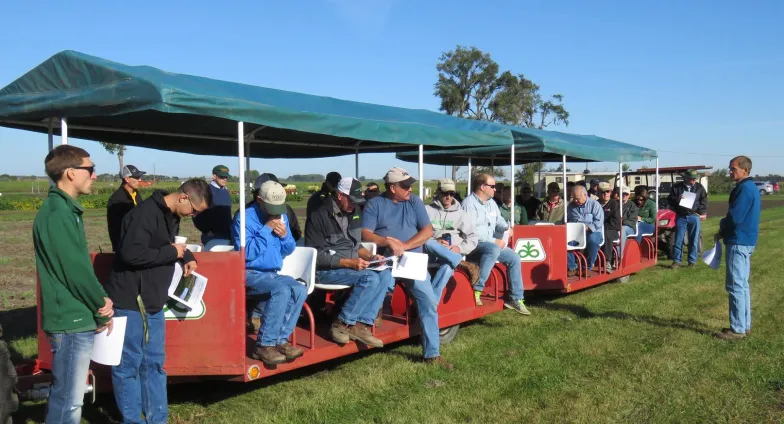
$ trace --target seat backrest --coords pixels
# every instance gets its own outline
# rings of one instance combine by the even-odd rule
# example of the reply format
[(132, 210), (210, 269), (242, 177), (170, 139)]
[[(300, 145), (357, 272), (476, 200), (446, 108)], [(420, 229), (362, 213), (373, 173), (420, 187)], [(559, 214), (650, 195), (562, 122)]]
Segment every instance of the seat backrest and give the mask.
[[(577, 222), (568, 222), (567, 225), (567, 250), (571, 250), (584, 249), (586, 246), (586, 234), (585, 225), (581, 223)], [(578, 243), (576, 246), (568, 245), (568, 243), (575, 241)]]
[(546, 222), (537, 222), (533, 225), (541, 226), (545, 226), (549, 225), (551, 226), (555, 225), (554, 223)]
[(361, 246), (368, 250), (372, 255), (376, 255), (377, 253), (377, 246), (375, 243), (369, 242), (361, 242)]
[(228, 252), (233, 251), (235, 250), (233, 245), (216, 245), (212, 247), (211, 246), (210, 252)]
[(189, 250), (194, 253), (200, 252), (204, 249), (203, 248), (201, 245), (195, 244), (187, 244), (186, 246), (188, 250)]
[(293, 253), (284, 258), (281, 271), (278, 274), (289, 276), (296, 279), (300, 279), (304, 281), (308, 290), (308, 294), (312, 293), (315, 287), (316, 258), (317, 254), (316, 249), (309, 247), (296, 247)]

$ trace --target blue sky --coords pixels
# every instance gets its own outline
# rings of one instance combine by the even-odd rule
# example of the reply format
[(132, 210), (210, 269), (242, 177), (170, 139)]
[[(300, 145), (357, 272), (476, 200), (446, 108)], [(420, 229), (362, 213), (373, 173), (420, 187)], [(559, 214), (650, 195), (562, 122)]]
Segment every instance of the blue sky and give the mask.
[[(565, 132), (594, 134), (660, 150), (661, 166), (701, 164), (724, 167), (733, 154), (748, 154), (754, 161), (754, 174), (784, 173), (784, 27), (784, 2), (775, 0), (742, 2), (701, 0), (642, 2), (606, 1), (514, 1), (295, 0), (231, 2), (73, 2), (61, 8), (42, 1), (0, 2), (3, 26), (0, 30), (0, 86), (6, 85), (58, 51), (71, 49), (129, 64), (145, 64), (172, 71), (287, 90), (411, 108), (438, 109), (438, 99), (432, 95), (438, 56), (459, 44), (477, 47), (491, 54), (501, 67), (526, 76), (541, 85), (543, 94), (562, 93), (572, 120)], [(0, 173), (42, 175), (47, 136), (0, 128)], [(187, 155), (130, 147), (125, 160), (145, 170), (179, 176), (208, 174), (214, 164), (223, 163), (236, 171), (237, 159)], [(253, 160), (251, 168), (285, 177), (293, 173), (338, 171), (352, 175), (354, 157), (307, 160)], [(401, 165), (415, 172), (416, 165), (396, 161), (392, 155), (361, 155), (359, 174), (378, 179), (390, 166)], [(74, 139), (71, 143), (89, 149), (100, 171), (116, 172), (116, 161), (96, 143)], [(426, 178), (443, 177), (444, 167), (427, 166)], [(616, 169), (614, 164), (591, 165), (595, 169)]]

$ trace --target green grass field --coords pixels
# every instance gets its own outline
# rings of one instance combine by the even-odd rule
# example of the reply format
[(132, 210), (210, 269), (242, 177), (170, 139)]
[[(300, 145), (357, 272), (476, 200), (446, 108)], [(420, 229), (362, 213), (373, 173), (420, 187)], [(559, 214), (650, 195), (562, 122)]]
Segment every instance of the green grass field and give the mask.
[[(458, 366), (454, 373), (428, 367), (418, 361), (422, 349), (415, 340), (251, 384), (203, 383), (169, 387), (171, 423), (362, 422), (394, 423), (511, 422), (627, 423), (714, 422), (740, 423), (783, 422), (784, 416), (784, 315), (778, 312), (784, 298), (776, 265), (784, 232), (784, 207), (763, 210), (760, 242), (753, 258), (752, 273), (753, 335), (740, 342), (725, 342), (711, 337), (711, 333), (727, 325), (727, 296), (724, 290), (723, 269), (714, 271), (701, 264), (697, 269), (668, 270), (663, 264), (633, 276), (629, 284), (612, 283), (566, 296), (541, 298), (529, 294), (528, 304), (534, 315), (525, 318), (507, 310), (463, 326), (455, 342), (442, 348), (443, 355)], [(95, 405), (85, 407), (84, 420), (91, 423), (116, 422), (113, 397), (103, 395)], [(12, 336), (11, 346), (18, 358), (35, 356), (36, 344), (33, 336)], [(18, 422), (38, 422), (43, 418), (44, 404), (26, 404), (17, 415)], [(711, 218), (704, 225), (705, 234), (714, 234), (719, 219)], [(99, 241), (88, 226), (91, 243)], [(18, 222), (2, 217), (3, 226)], [(18, 323), (4, 319), (4, 328)]]

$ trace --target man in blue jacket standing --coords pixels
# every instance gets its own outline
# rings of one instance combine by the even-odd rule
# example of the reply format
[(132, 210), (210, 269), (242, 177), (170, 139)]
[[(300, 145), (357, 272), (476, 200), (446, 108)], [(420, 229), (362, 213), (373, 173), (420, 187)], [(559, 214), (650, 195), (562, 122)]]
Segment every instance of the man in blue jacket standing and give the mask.
[(756, 245), (759, 229), (760, 207), (760, 194), (753, 180), (749, 176), (752, 166), (752, 160), (745, 156), (738, 156), (731, 160), (729, 167), (729, 175), (737, 184), (730, 194), (728, 214), (721, 220), (719, 232), (715, 236), (716, 241), (723, 239), (726, 251), (726, 268), (725, 287), (729, 295), (729, 312), (730, 328), (725, 328), (715, 336), (725, 340), (735, 340), (744, 338), (751, 330), (751, 306), (749, 281), (750, 267), (750, 259)]
[[(280, 184), (273, 181), (268, 181), (261, 185), (255, 202), (246, 209), (246, 244), (245, 248), (246, 264), (246, 295), (262, 303), (261, 296), (270, 295), (262, 315), (262, 324), (257, 336), (256, 347), (252, 356), (267, 365), (275, 365), (301, 357), (304, 352), (287, 341), (295, 329), (298, 318), (307, 296), (307, 288), (292, 277), (278, 274), (282, 267), (283, 259), (294, 251), (295, 243), (289, 227), (285, 202), (286, 196), (285, 190)], [(240, 221), (238, 213), (232, 227), (232, 236), (236, 250), (240, 250)]]

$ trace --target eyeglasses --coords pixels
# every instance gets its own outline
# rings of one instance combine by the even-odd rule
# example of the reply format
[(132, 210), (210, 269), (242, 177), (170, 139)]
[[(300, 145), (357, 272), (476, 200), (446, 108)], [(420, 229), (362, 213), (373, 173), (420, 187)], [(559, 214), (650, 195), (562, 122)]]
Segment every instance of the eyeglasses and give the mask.
[(91, 175), (95, 173), (95, 165), (91, 165), (93, 166), (86, 166), (74, 167), (71, 169), (75, 169), (86, 170)]
[(485, 186), (489, 187), (493, 190), (496, 190), (496, 186), (494, 183), (493, 185), (487, 184), (482, 184)]
[(456, 192), (454, 191), (446, 191), (441, 193), (445, 196), (454, 197), (456, 196)]
[(203, 212), (203, 210), (199, 210), (195, 208), (189, 196), (187, 198), (190, 204), (192, 212), (191, 211), (191, 215), (195, 216)]

